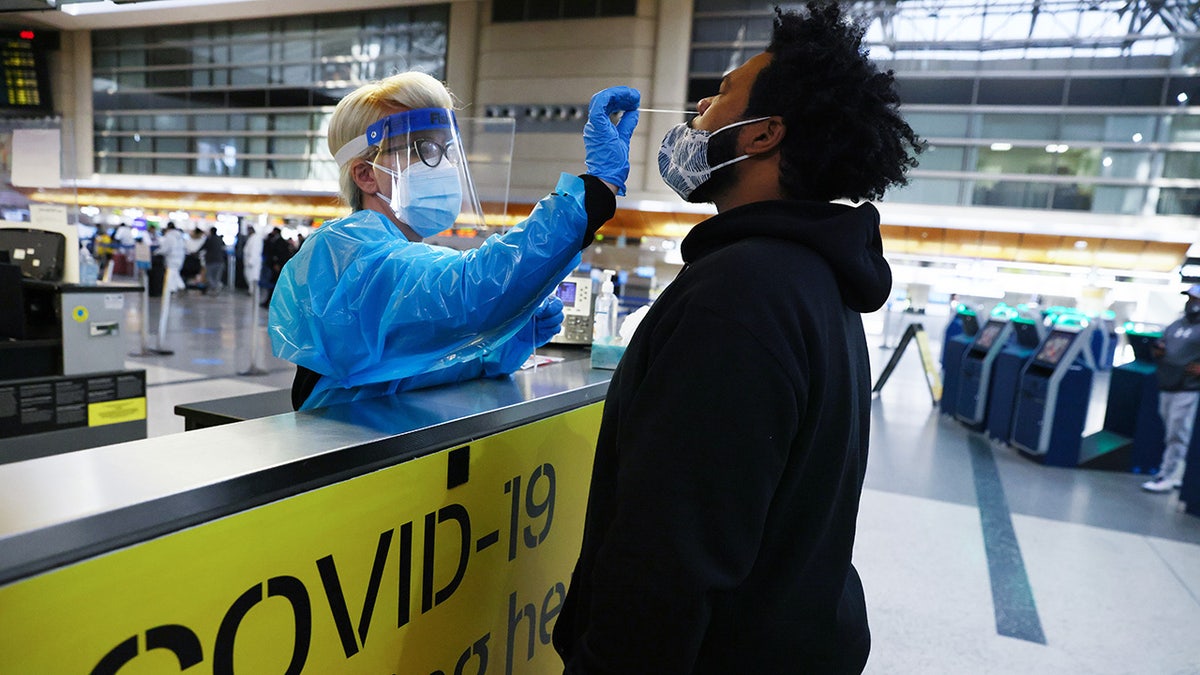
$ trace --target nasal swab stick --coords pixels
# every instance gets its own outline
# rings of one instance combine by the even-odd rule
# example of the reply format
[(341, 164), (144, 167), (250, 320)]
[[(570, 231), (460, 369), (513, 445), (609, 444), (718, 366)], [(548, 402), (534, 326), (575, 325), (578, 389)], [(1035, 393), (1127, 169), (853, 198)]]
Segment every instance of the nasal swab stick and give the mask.
[(695, 111), (662, 109), (646, 108), (637, 108), (639, 112), (661, 113), (678, 114), (683, 114), (694, 115), (699, 114)]

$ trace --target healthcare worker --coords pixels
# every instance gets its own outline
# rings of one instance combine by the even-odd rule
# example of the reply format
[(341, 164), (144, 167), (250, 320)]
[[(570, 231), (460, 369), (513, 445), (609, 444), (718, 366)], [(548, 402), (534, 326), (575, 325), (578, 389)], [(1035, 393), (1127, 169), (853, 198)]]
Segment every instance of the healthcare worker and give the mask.
[(181, 272), (186, 252), (186, 245), (182, 231), (176, 228), (174, 222), (168, 222), (165, 231), (160, 239), (158, 253), (164, 257), (164, 262), (167, 272), (167, 280), (164, 293), (173, 293), (177, 291), (184, 290), (185, 286)]
[[(291, 396), (296, 409), (306, 409), (455, 381), (505, 375), (518, 369), (535, 349), (557, 333), (562, 321), (562, 303), (549, 295), (579, 261), (580, 252), (615, 211), (615, 194), (624, 194), (629, 168), (629, 143), (637, 121), (638, 91), (623, 86), (607, 89), (593, 96), (584, 133), (587, 175), (562, 175), (554, 192), (541, 200), (527, 219), (504, 234), (491, 236), (476, 250), (460, 251), (421, 242), (459, 223), (483, 223), (448, 91), (436, 78), (411, 71), (364, 85), (342, 99), (329, 120), (328, 145), (339, 166), (341, 197), (355, 212), (319, 227), (282, 270), (270, 307), (269, 331), (274, 354), (298, 365)], [(617, 124), (609, 116), (624, 112)]]

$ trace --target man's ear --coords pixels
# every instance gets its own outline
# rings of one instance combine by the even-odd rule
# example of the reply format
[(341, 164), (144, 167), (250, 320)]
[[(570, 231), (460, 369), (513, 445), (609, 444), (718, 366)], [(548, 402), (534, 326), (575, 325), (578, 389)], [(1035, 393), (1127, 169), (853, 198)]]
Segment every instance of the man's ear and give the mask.
[(750, 129), (753, 133), (747, 146), (744, 150), (744, 154), (754, 155), (767, 154), (774, 151), (778, 148), (786, 134), (786, 127), (781, 117), (769, 117), (764, 124), (751, 125)]
[(351, 175), (355, 183), (364, 194), (368, 195), (372, 195), (380, 191), (372, 165), (365, 160), (355, 159), (351, 167)]

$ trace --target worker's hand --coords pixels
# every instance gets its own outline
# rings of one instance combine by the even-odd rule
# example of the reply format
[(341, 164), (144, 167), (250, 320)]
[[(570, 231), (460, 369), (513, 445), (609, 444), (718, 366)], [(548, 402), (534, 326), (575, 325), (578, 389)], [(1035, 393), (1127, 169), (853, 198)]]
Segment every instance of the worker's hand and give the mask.
[(558, 333), (564, 320), (563, 302), (555, 296), (548, 296), (536, 309), (533, 316), (534, 330), (534, 347), (539, 347), (545, 344)]
[[(589, 105), (588, 119), (583, 132), (587, 173), (596, 177), (609, 184), (618, 196), (626, 194), (625, 183), (630, 171), (629, 153), (631, 137), (639, 118), (637, 108), (640, 102), (640, 91), (629, 87), (620, 86), (604, 89), (593, 96)], [(615, 125), (609, 116), (615, 113), (624, 113)]]
[(1184, 368), (1185, 373), (1192, 376), (1200, 376), (1200, 363), (1192, 362), (1187, 364)]

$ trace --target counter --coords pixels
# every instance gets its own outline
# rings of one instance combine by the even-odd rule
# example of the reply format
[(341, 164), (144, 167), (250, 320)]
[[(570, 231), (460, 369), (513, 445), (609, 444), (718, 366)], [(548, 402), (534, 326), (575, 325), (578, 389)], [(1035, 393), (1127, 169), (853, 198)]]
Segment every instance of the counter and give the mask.
[(591, 369), (584, 357), (493, 380), (476, 381), (313, 411), (292, 413), (0, 466), (0, 632), (0, 672), (115, 672), (129, 660), (175, 659), (174, 669), (212, 660), (214, 673), (236, 664), (250, 672), (333, 672), (344, 672), (346, 659), (355, 658), (354, 672), (455, 672), (471, 661), (484, 673), (489, 655), (522, 673), (560, 670), (545, 632), (557, 612), (578, 549), (601, 404), (612, 372)]

